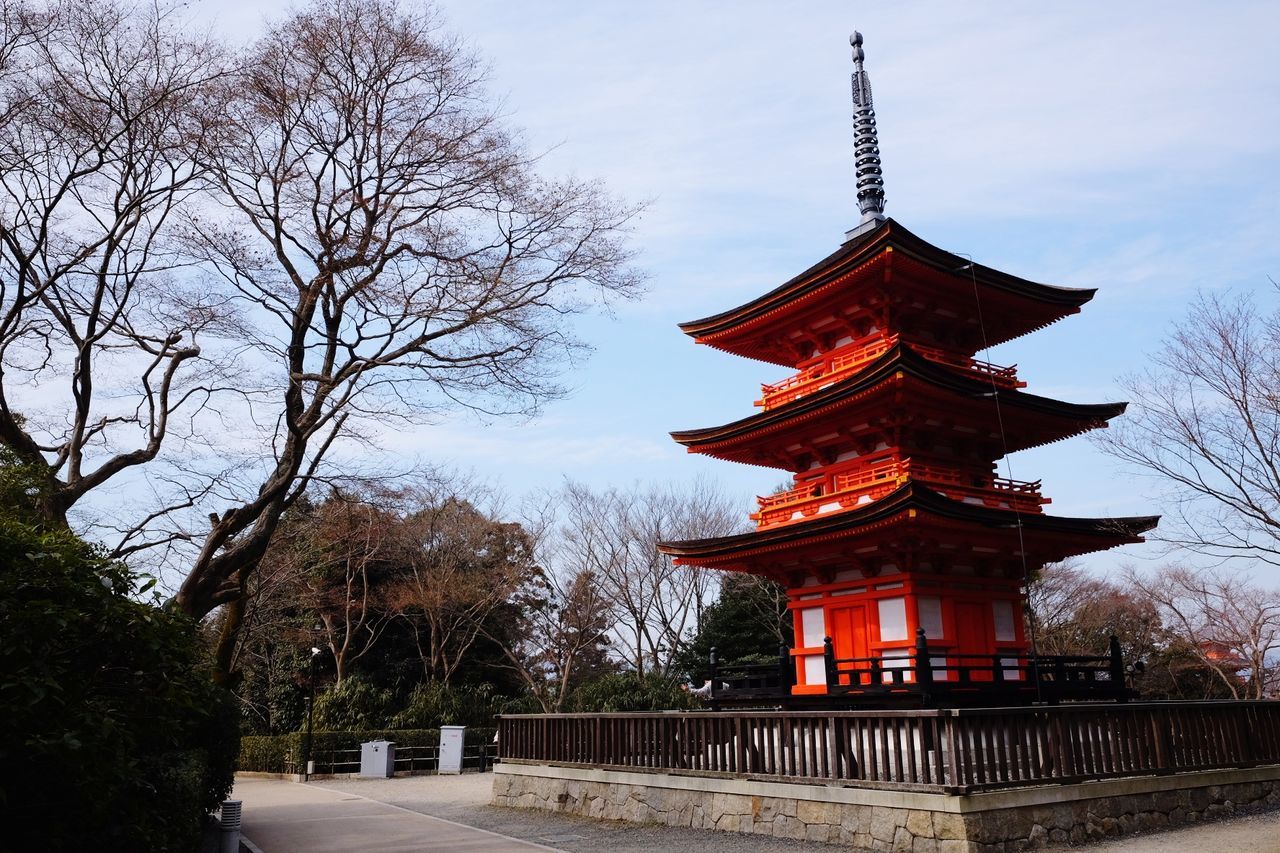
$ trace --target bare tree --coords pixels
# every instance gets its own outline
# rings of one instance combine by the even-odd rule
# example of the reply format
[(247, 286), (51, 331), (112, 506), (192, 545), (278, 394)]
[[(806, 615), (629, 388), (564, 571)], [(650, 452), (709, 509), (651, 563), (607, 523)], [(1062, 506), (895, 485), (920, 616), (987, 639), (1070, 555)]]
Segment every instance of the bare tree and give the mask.
[(609, 643), (610, 609), (597, 580), (589, 571), (580, 571), (566, 578), (541, 575), (515, 600), (518, 625), (508, 638), (490, 634), (490, 638), (498, 642), (511, 668), (518, 676), (545, 713), (556, 713), (562, 710), (573, 689), (587, 677), (605, 670)]
[[(80, 0), (36, 6), (6, 2), (0, 10), (0, 329), (0, 441), (45, 475), (38, 501), (46, 520), (66, 525), (68, 512), (92, 491), (159, 458), (163, 446), (193, 439), (190, 422), (220, 389), (215, 363), (202, 355), (200, 338), (219, 318), (218, 299), (179, 283), (181, 261), (173, 240), (175, 213), (198, 188), (203, 150), (220, 115), (218, 82), (225, 72), (222, 54), (208, 39), (192, 32), (166, 4), (137, 6), (108, 0)], [(154, 530), (169, 514), (193, 505), (211, 486), (205, 479), (171, 478), (179, 486), (162, 500), (111, 525), (113, 554), (127, 555), (183, 536), (179, 529)]]
[[(1191, 652), (1218, 677), (1235, 699), (1261, 699), (1273, 694), (1275, 677), (1274, 657), (1280, 646), (1280, 592), (1259, 587), (1249, 579), (1224, 570), (1199, 571), (1170, 565), (1149, 576), (1131, 569), (1125, 573), (1125, 585), (1156, 604), (1169, 630), (1187, 641)], [(1243, 682), (1236, 674), (1242, 671), (1248, 673)]]
[(457, 495), (420, 493), (401, 524), (398, 576), (388, 594), (395, 613), (411, 625), (426, 677), (447, 683), (483, 631), (487, 621), (539, 576), (530, 540), (518, 524), (497, 521)]
[(401, 492), (373, 485), (358, 491), (336, 491), (318, 505), (304, 507), (285, 522), (264, 558), (263, 568), (272, 578), (286, 578), (286, 593), (296, 608), (318, 621), (322, 641), (333, 655), (336, 686), (342, 686), (355, 662), (371, 651), (393, 615), (387, 600), (387, 590), (403, 556), (400, 509)]
[(699, 481), (686, 490), (654, 487), (624, 491), (614, 488), (599, 491), (570, 481), (562, 490), (563, 521), (555, 560), (561, 567), (593, 575), (612, 611), (612, 630), (616, 638), (615, 648), (640, 675), (651, 670), (665, 675), (690, 634), (696, 631), (698, 619), (716, 587), (715, 574), (699, 568), (678, 565), (655, 549), (659, 541), (724, 535), (741, 528), (743, 512), (709, 483)]
[(1280, 565), (1280, 382), (1280, 312), (1261, 312), (1252, 297), (1202, 294), (1194, 301), (1186, 318), (1173, 329), (1145, 372), (1125, 378), (1124, 385), (1135, 405), (1130, 416), (1094, 438), (1102, 449), (1156, 480), (1171, 509), (1156, 536), (1174, 546), (1185, 547), (1217, 559), (1248, 558)]
[(1028, 586), (1027, 619), (1039, 653), (1055, 655), (1097, 655), (1106, 653), (1111, 635), (1119, 638), (1126, 660), (1131, 661), (1147, 660), (1166, 640), (1163, 624), (1156, 606), (1150, 601), (1134, 595), (1130, 588), (1091, 574), (1074, 560), (1047, 564)]
[(190, 249), (212, 270), (241, 313), (240, 339), (268, 404), (255, 410), (258, 422), (271, 425), (258, 486), (217, 514), (176, 600), (196, 617), (238, 597), (244, 580), (262, 557), (283, 513), (314, 479), (333, 471), (326, 456), (341, 438), (369, 438), (386, 420), (422, 418), (444, 406), (464, 406), (491, 414), (534, 412), (540, 401), (556, 394), (555, 369), (575, 348), (564, 319), (600, 296), (634, 294), (638, 285), (621, 238), (631, 212), (610, 201), (592, 184), (541, 181), (528, 157), (485, 100), (479, 61), (439, 33), (429, 11), (411, 11), (387, 0), (319, 0), (277, 26), (254, 46), (231, 85), (234, 96), (221, 119), (225, 132), (208, 162), (222, 210), (191, 217)]

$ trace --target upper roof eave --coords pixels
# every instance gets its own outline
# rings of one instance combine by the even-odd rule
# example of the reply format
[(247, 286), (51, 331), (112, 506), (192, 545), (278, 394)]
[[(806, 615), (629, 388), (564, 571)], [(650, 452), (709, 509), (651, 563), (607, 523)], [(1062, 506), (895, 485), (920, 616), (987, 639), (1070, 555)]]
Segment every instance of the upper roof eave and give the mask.
[[(860, 372), (814, 393), (774, 408), (720, 426), (670, 432), (671, 437), (683, 446), (690, 447), (721, 441), (786, 421), (860, 393), (891, 378), (900, 370), (904, 370), (936, 386), (967, 396), (985, 396), (991, 393), (991, 384), (979, 378), (966, 376), (960, 372), (924, 358), (899, 342)], [(1011, 389), (1000, 389), (1000, 401), (1029, 409), (1086, 420), (1108, 420), (1123, 413), (1128, 403), (1079, 404), (1056, 400)]]
[(1119, 538), (1134, 542), (1140, 541), (1141, 534), (1154, 528), (1161, 516), (1102, 518), (1078, 518), (1037, 514), (1014, 515), (1008, 510), (988, 508), (953, 500), (914, 481), (909, 481), (890, 494), (865, 506), (767, 529), (709, 539), (659, 542), (656, 549), (669, 556), (692, 558), (712, 558), (839, 532), (883, 520), (909, 509), (916, 509), (938, 516), (995, 527), (1020, 524), (1027, 529), (1076, 535)]
[[(958, 275), (961, 270), (968, 271), (970, 261), (932, 245), (889, 217), (876, 229), (854, 236), (830, 255), (771, 291), (737, 307), (700, 319), (677, 324), (684, 333), (696, 338), (724, 331), (767, 312), (820, 286), (845, 270), (865, 262), (886, 246), (891, 246), (943, 271)], [(1036, 300), (1075, 309), (1092, 299), (1097, 289), (1068, 288), (1034, 282), (974, 263), (971, 275), (980, 283)]]

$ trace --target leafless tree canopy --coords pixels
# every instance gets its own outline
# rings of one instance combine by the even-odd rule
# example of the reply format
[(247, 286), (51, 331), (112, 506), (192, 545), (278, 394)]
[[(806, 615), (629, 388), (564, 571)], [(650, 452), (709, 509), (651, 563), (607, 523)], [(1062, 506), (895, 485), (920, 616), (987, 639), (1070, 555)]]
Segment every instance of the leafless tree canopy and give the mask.
[[(185, 283), (184, 262), (171, 243), (177, 212), (200, 187), (202, 151), (220, 111), (218, 82), (225, 72), (224, 58), (207, 41), (189, 35), (164, 7), (127, 6), (107, 0), (83, 0), (42, 6), (5, 3), (0, 20), (0, 300), (0, 441), (48, 472), (41, 508), (53, 521), (64, 522), (71, 506), (122, 473), (156, 460), (165, 442), (179, 446), (191, 437), (190, 421), (218, 389), (201, 358), (200, 339), (215, 315), (218, 300)], [(124, 555), (157, 542), (148, 533), (149, 524), (199, 497), (199, 485), (180, 489), (120, 525), (114, 552)]]
[(1129, 416), (1094, 438), (1103, 449), (1155, 480), (1165, 494), (1170, 511), (1156, 536), (1175, 546), (1186, 547), (1218, 559), (1245, 557), (1280, 565), (1280, 468), (1276, 459), (1280, 444), (1280, 314), (1260, 312), (1253, 297), (1202, 294), (1153, 358), (1151, 368), (1124, 381), (1133, 402)]
[(670, 558), (656, 552), (659, 541), (720, 536), (736, 531), (743, 525), (741, 508), (707, 482), (696, 482), (687, 489), (657, 487), (595, 490), (579, 483), (568, 483), (561, 493), (563, 521), (556, 562), (560, 566), (591, 573), (609, 607), (615, 652), (639, 673), (653, 671), (665, 675), (691, 632), (697, 629), (699, 617), (717, 586), (714, 574), (707, 570), (675, 565)]
[[(1275, 657), (1280, 648), (1280, 591), (1264, 588), (1226, 569), (1197, 571), (1182, 567), (1166, 567), (1150, 576), (1130, 570), (1124, 577), (1125, 585), (1155, 604), (1171, 632), (1189, 643), (1192, 651), (1237, 699), (1261, 699), (1274, 694), (1276, 672)], [(1238, 671), (1246, 676), (1243, 681), (1235, 676)]]
[(386, 0), (318, 0), (294, 12), (243, 52), (223, 51), (165, 7), (80, 0), (39, 6), (3, 5), (0, 35), (0, 441), (49, 473), (42, 506), (50, 520), (65, 523), (69, 509), (113, 478), (147, 482), (154, 495), (109, 518), (121, 556), (162, 543), (190, 541), (176, 602), (195, 617), (238, 598), (289, 506), (316, 480), (348, 473), (330, 459), (336, 446), (373, 439), (378, 423), (423, 420), (445, 408), (467, 407), (489, 415), (528, 414), (559, 391), (555, 376), (579, 349), (569, 328), (572, 315), (611, 297), (631, 297), (639, 288), (624, 241), (632, 210), (611, 200), (597, 184), (541, 178), (535, 160), (492, 108), (478, 59), (439, 30), (429, 8)]
[(1164, 641), (1163, 625), (1157, 607), (1146, 596), (1139, 596), (1127, 585), (1093, 575), (1073, 560), (1045, 565), (1036, 579), (1028, 585), (1028, 621), (1038, 654), (1098, 656), (1106, 653), (1110, 635), (1119, 637), (1126, 661), (1146, 660)]

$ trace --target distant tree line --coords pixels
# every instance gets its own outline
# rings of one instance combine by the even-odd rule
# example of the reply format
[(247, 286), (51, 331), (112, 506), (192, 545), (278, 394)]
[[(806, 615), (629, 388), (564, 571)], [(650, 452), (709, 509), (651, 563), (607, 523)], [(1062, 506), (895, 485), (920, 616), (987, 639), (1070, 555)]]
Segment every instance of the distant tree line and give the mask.
[[(574, 482), (527, 504), (522, 522), (505, 521), (483, 506), (492, 496), (474, 484), (438, 480), (431, 485), (393, 489), (375, 485), (300, 500), (290, 509), (248, 590), (230, 660), (226, 660), (248, 730), (268, 735), (297, 729), (312, 686), (321, 692), (315, 709), (321, 726), (423, 726), (455, 722), (489, 725), (495, 712), (506, 710), (630, 709), (688, 704), (678, 685), (705, 672), (705, 640), (719, 631), (736, 635), (724, 652), (746, 656), (777, 649), (785, 612), (778, 588), (771, 584), (761, 611), (732, 626), (745, 611), (734, 593), (743, 583), (732, 579), (724, 588), (713, 573), (674, 565), (653, 548), (657, 541), (674, 537), (723, 535), (741, 526), (739, 507), (703, 482), (686, 489), (646, 487), (596, 489)], [(220, 619), (209, 622), (210, 646), (219, 650)], [(310, 683), (312, 649), (316, 649), (317, 684)]]

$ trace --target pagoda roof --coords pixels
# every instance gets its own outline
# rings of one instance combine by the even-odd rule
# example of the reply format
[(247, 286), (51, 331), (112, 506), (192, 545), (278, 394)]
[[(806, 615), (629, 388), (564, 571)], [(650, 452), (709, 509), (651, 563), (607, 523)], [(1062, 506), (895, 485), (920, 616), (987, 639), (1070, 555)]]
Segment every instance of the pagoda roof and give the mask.
[[(756, 555), (783, 550), (793, 551), (802, 547), (855, 537), (859, 533), (921, 518), (1005, 534), (1018, 533), (1019, 523), (1028, 549), (1048, 551), (1037, 556), (1058, 559), (1142, 541), (1141, 534), (1155, 527), (1161, 517), (1077, 518), (1035, 514), (1015, 514), (1009, 510), (986, 507), (953, 500), (917, 482), (909, 481), (887, 496), (862, 506), (746, 533), (706, 539), (663, 542), (657, 545), (659, 552), (699, 566), (735, 562)], [(1037, 540), (1047, 544), (1037, 548)]]
[(1075, 312), (1092, 298), (1097, 290), (1061, 287), (1033, 282), (970, 261), (928, 243), (890, 218), (874, 229), (850, 238), (835, 252), (773, 290), (742, 305), (708, 317), (679, 324), (680, 329), (700, 342), (740, 355), (785, 365), (795, 364), (794, 359), (777, 348), (763, 344), (757, 339), (765, 326), (775, 327), (779, 313), (787, 308), (816, 304), (834, 290), (830, 285), (850, 281), (888, 251), (955, 281), (970, 293), (976, 284), (1012, 298), (1018, 309), (987, 313), (987, 344), (993, 346), (1039, 329)]
[[(910, 376), (953, 398), (977, 401), (990, 400), (994, 389), (989, 379), (927, 359), (900, 341), (861, 371), (820, 390), (784, 404), (721, 426), (670, 432), (673, 439), (690, 450), (730, 460), (759, 464), (768, 464), (757, 459), (750, 449), (762, 436), (778, 434), (791, 428), (824, 429), (833, 415), (867, 397), (885, 383)], [(1012, 389), (998, 389), (999, 402), (1043, 422), (1043, 430), (1008, 429), (1006, 452), (1013, 452), (1048, 443), (1088, 431), (1123, 413), (1128, 403), (1081, 404), (1065, 402)], [(807, 424), (821, 419), (822, 426)]]

